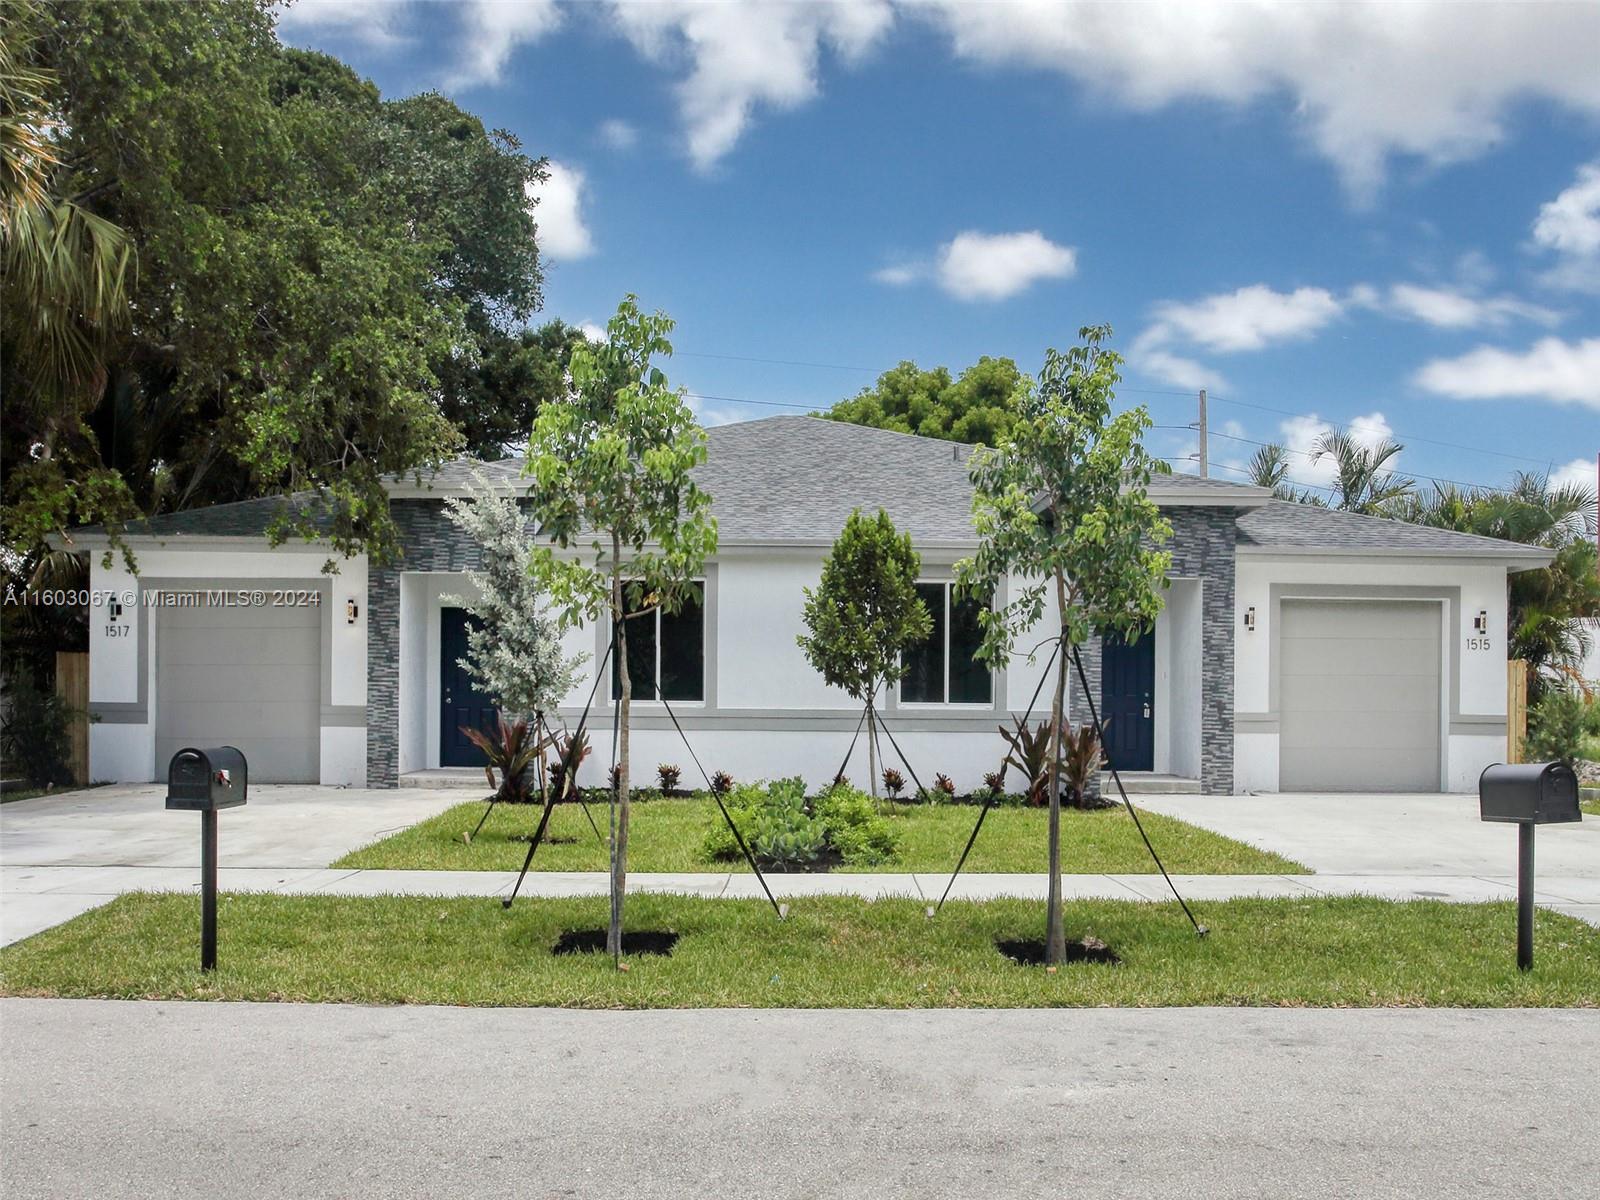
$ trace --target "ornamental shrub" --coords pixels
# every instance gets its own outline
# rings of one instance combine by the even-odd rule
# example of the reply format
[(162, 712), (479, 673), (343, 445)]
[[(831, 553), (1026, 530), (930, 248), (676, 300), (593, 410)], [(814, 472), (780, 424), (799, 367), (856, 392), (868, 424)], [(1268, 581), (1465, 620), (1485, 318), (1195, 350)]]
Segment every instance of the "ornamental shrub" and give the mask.
[(0, 747), (4, 774), (20, 776), (33, 786), (44, 788), (73, 784), (70, 727), (73, 720), (83, 714), (52, 690), (38, 687), (30, 670), (20, 666), (6, 684), (3, 727), (0, 731)]
[(829, 844), (838, 852), (845, 863), (854, 866), (879, 865), (894, 860), (899, 850), (899, 838), (890, 821), (881, 815), (874, 800), (857, 788), (846, 785), (832, 787), (816, 798), (813, 810), (825, 829)]
[(1524, 747), (1523, 761), (1538, 762), (1558, 760), (1572, 767), (1581, 756), (1586, 738), (1600, 736), (1600, 704), (1586, 698), (1574, 689), (1551, 689), (1528, 710), (1528, 729)]

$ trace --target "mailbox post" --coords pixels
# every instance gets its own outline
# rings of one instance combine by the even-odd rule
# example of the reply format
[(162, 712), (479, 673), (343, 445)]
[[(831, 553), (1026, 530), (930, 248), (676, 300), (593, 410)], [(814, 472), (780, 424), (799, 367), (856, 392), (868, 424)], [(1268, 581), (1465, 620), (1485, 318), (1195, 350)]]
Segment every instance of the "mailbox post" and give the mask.
[(1484, 822), (1515, 823), (1518, 828), (1518, 903), (1517, 964), (1525, 972), (1533, 966), (1534, 880), (1534, 831), (1538, 824), (1579, 822), (1582, 818), (1576, 773), (1561, 762), (1526, 764), (1494, 764), (1484, 770), (1480, 777), (1480, 817)]
[(185, 748), (176, 753), (169, 764), (169, 789), (165, 804), (168, 810), (200, 812), (201, 818), (201, 886), (202, 890), (201, 971), (215, 970), (216, 960), (218, 833), (217, 814), (220, 809), (245, 805), (247, 797), (247, 761), (237, 748), (226, 746), (208, 749)]

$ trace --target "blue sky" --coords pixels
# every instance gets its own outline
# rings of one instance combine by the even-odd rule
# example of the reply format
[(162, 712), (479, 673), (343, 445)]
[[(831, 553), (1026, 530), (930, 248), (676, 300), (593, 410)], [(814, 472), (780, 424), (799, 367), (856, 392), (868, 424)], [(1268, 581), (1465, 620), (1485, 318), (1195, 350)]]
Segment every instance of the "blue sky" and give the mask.
[[(438, 87), (554, 164), (537, 209), (548, 274), (544, 315), (600, 326), (626, 291), (679, 321), (670, 373), (709, 423), (826, 407), (902, 359), (960, 369), (985, 354), (1011, 356), (1028, 372), (1086, 323), (1109, 322), (1128, 361), (1122, 399), (1147, 405), (1158, 427), (1194, 421), (1198, 386), (1210, 388), (1213, 461), (1224, 474), (1269, 439), (1303, 452), (1329, 423), (1404, 442), (1404, 472), (1485, 485), (1542, 467), (1592, 483), (1600, 436), (1600, 4), (1305, 6), (1193, 3), (1181, 7), (871, 0), (818, 4), (475, 2), (451, 4), (302, 0), (281, 19), (283, 39), (339, 54), (393, 97)], [(1157, 428), (1150, 444), (1182, 465), (1195, 436), (1184, 428)], [(1297, 453), (1294, 478), (1325, 483), (1325, 467)]]

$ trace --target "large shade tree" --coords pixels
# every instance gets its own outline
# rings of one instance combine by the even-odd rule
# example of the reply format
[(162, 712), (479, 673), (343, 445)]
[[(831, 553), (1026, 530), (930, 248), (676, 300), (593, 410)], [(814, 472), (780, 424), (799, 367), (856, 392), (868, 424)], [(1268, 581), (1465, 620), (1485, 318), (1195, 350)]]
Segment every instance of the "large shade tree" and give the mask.
[(45, 191), (125, 234), (138, 268), (125, 274), (129, 320), (93, 346), (94, 362), (66, 402), (40, 384), (42, 357), (9, 310), (0, 373), (7, 400), (0, 430), (7, 545), (27, 553), (51, 533), (91, 520), (116, 526), (131, 516), (306, 489), (317, 490), (321, 505), (284, 514), (276, 535), (321, 532), (341, 550), (391, 555), (396, 543), (381, 478), (426, 468), (463, 446), (451, 419), (477, 397), (473, 373), (501, 335), (529, 317), (541, 301), (536, 222), (526, 191), (546, 173), (516, 142), (435, 93), (390, 102), (337, 59), (280, 46), (265, 0), (193, 0), (182, 5), (41, 3), (7, 6), (6, 42), (43, 81), (39, 103), (58, 134)]
[(1170, 555), (1158, 546), (1171, 536), (1171, 527), (1144, 490), (1156, 465), (1140, 441), (1151, 421), (1142, 406), (1118, 412), (1113, 405), (1121, 357), (1107, 346), (1108, 325), (1082, 328), (1079, 344), (1062, 353), (1050, 348), (1036, 385), (1018, 387), (1010, 435), (992, 450), (980, 449), (972, 456), (973, 514), (980, 545), (974, 556), (957, 564), (958, 586), (969, 597), (1008, 596), (1005, 607), (979, 612), (984, 634), (979, 655), (997, 667), (1009, 660), (1016, 638), (1042, 621), (1051, 603), (1059, 636), (1050, 724), (1049, 861), (1046, 962), (1064, 962), (1065, 944), (1060, 875), (1061, 770), (1069, 656), (1092, 635), (1106, 632), (1131, 637), (1151, 627), (1162, 606)]
[(924, 371), (908, 360), (881, 374), (875, 383), (851, 398), (839, 402), (822, 415), (834, 420), (967, 443), (997, 444), (1010, 430), (1013, 413), (1012, 403), (1021, 375), (1013, 360), (985, 356), (955, 378), (945, 366)]
[(809, 662), (831, 686), (839, 687), (865, 707), (871, 788), (876, 797), (878, 778), (875, 699), (878, 688), (891, 685), (906, 674), (905, 650), (926, 640), (932, 631), (932, 618), (915, 589), (921, 562), (908, 534), (900, 534), (884, 510), (871, 517), (854, 510), (824, 562), (819, 587), (804, 589), (805, 601), (802, 614), (807, 631), (797, 639)]
[(630, 724), (633, 689), (628, 650), (629, 622), (656, 611), (676, 612), (697, 589), (696, 579), (717, 543), (716, 521), (710, 514), (711, 497), (697, 487), (690, 473), (706, 458), (706, 438), (679, 390), (672, 389), (654, 359), (671, 354), (671, 319), (662, 313), (644, 314), (630, 294), (609, 323), (606, 341), (572, 352), (570, 393), (541, 407), (528, 446), (529, 512), (550, 544), (536, 546), (531, 561), (532, 576), (565, 627), (584, 621), (606, 623), (612, 632), (611, 665), (618, 678), (617, 714), (619, 747), (615, 787), (617, 816), (612, 844), (612, 911), (606, 949), (621, 954), (630, 810)]

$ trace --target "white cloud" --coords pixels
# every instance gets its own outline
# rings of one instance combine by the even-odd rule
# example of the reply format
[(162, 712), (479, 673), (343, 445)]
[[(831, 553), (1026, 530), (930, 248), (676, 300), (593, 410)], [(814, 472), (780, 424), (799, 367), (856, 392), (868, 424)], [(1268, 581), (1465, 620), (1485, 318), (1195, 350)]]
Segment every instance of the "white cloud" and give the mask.
[(712, 402), (704, 397), (688, 394), (684, 399), (701, 426), (710, 427), (735, 423), (751, 419), (747, 414), (725, 405)]
[(579, 322), (577, 327), (590, 342), (604, 343), (608, 341), (608, 330), (603, 326), (591, 321)]
[(873, 272), (871, 278), (875, 281), (886, 285), (900, 287), (909, 285), (927, 277), (928, 271), (926, 267), (918, 264), (897, 264), (883, 267)]
[(599, 140), (610, 149), (624, 151), (633, 149), (639, 140), (636, 128), (629, 122), (621, 119), (613, 118), (602, 122), (598, 130)]
[(1214, 391), (1224, 391), (1229, 387), (1225, 377), (1196, 360), (1144, 345), (1142, 338), (1136, 340), (1130, 352), (1130, 362), (1144, 372), (1176, 387), (1194, 391), (1204, 388)]
[[(1322, 486), (1330, 484), (1337, 474), (1336, 463), (1326, 456), (1313, 461), (1312, 456), (1321, 437), (1335, 429), (1334, 424), (1313, 414), (1287, 418), (1280, 426), (1281, 442), (1291, 453), (1290, 475), (1297, 481)], [(1393, 429), (1380, 411), (1353, 418), (1346, 427), (1346, 432), (1357, 445), (1370, 449), (1393, 437)], [(1388, 461), (1386, 468), (1393, 471), (1398, 455)]]
[(1534, 398), (1559, 403), (1571, 403), (1600, 409), (1600, 337), (1571, 342), (1547, 336), (1522, 353), (1484, 346), (1456, 358), (1436, 359), (1424, 365), (1414, 378), (1417, 385), (1430, 392), (1460, 399)]
[(1541, 207), (1532, 229), (1533, 242), (1539, 247), (1556, 255), (1560, 261), (1543, 276), (1543, 281), (1554, 286), (1589, 292), (1600, 292), (1600, 161), (1581, 166), (1573, 184)]
[(582, 170), (552, 160), (548, 164), (548, 178), (543, 184), (529, 187), (529, 197), (538, 200), (534, 212), (537, 223), (537, 239), (540, 252), (551, 261), (575, 260), (594, 253), (593, 237), (584, 220), (582, 210), (586, 177)]
[(1076, 272), (1076, 253), (1072, 248), (1055, 244), (1037, 230), (1005, 234), (988, 234), (970, 230), (959, 233), (939, 250), (937, 276), (941, 289), (960, 299), (972, 301), (997, 301), (1016, 295), (1040, 280), (1071, 277)]
[(512, 54), (519, 46), (538, 40), (560, 26), (562, 15), (554, 0), (470, 0), (457, 6), (463, 29), (463, 43), (458, 61), (448, 80), (449, 86), (458, 88), (497, 84)]
[(1448, 0), (1410, 3), (1290, 4), (1229, 0), (1193, 0), (1181, 5), (1132, 5), (1100, 0), (1029, 0), (1000, 7), (957, 0), (927, 0), (918, 8), (949, 33), (957, 56), (984, 64), (1058, 71), (1133, 109), (1149, 111), (1200, 98), (1235, 105), (1287, 97), (1314, 147), (1334, 164), (1353, 197), (1370, 200), (1394, 155), (1411, 156), (1434, 165), (1477, 157), (1503, 140), (1505, 118), (1514, 104), (1536, 97), (1587, 114), (1600, 113), (1600, 77), (1593, 48), (1600, 43), (1600, 4), (1528, 5), (1506, 2), (1463, 4)]
[(1395, 284), (1389, 288), (1386, 310), (1399, 316), (1420, 321), (1436, 328), (1459, 330), (1504, 326), (1516, 318), (1550, 326), (1559, 322), (1559, 315), (1552, 310), (1507, 296), (1477, 297), (1460, 290), (1411, 284)]
[(1260, 350), (1274, 343), (1311, 336), (1342, 313), (1342, 303), (1324, 288), (1303, 287), (1291, 292), (1278, 292), (1265, 285), (1258, 284), (1184, 303), (1169, 301), (1156, 305), (1153, 322), (1135, 339), (1129, 351), (1129, 362), (1146, 374), (1186, 390), (1208, 389), (1223, 390), (1229, 385), (1223, 377), (1205, 364), (1175, 351), (1174, 346), (1187, 346), (1223, 353)]
[(691, 161), (701, 170), (710, 168), (736, 145), (759, 107), (789, 110), (814, 98), (818, 91), (818, 66), (824, 45), (850, 62), (859, 60), (882, 36), (894, 20), (888, 0), (854, 0), (848, 3), (708, 4), (687, 0), (658, 0), (652, 4), (622, 3), (612, 5), (613, 21), (640, 54), (668, 65), (687, 64), (687, 73), (676, 88)]
[(375, 49), (393, 49), (411, 40), (401, 29), (409, 15), (407, 5), (390, 0), (299, 0), (276, 14), (279, 30), (287, 41), (303, 43), (311, 36), (346, 36)]
[(970, 229), (960, 233), (939, 248), (932, 260), (904, 260), (881, 267), (870, 274), (873, 281), (889, 286), (900, 287), (931, 280), (949, 294), (965, 301), (996, 301), (1008, 299), (1044, 279), (1070, 278), (1076, 271), (1076, 249), (1053, 242), (1037, 230), (993, 235)]
[(1325, 289), (1307, 286), (1285, 294), (1259, 284), (1187, 303), (1166, 302), (1156, 307), (1157, 326), (1165, 329), (1170, 336), (1216, 352), (1255, 351), (1274, 343), (1310, 336), (1341, 314), (1341, 303)]
[(1597, 486), (1597, 463), (1594, 457), (1575, 459), (1550, 471), (1548, 484), (1553, 488), (1568, 486), (1581, 487), (1594, 494)]
[(1600, 161), (1580, 168), (1575, 182), (1553, 200), (1542, 205), (1533, 227), (1534, 241), (1543, 247), (1567, 254), (1584, 255), (1600, 254)]

